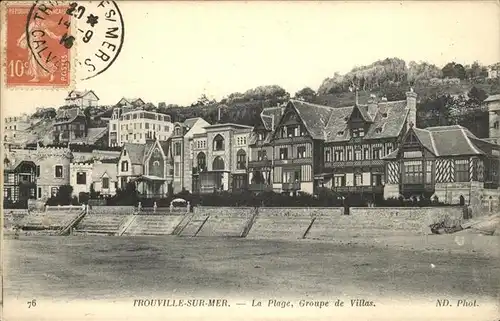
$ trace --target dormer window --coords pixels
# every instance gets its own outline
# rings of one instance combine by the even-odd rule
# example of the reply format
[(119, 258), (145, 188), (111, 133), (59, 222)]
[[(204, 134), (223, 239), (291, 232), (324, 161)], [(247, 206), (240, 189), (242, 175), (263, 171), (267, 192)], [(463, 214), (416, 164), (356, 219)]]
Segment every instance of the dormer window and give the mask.
[(375, 133), (381, 133), (382, 132), (382, 128), (381, 127), (377, 127), (375, 130)]
[(388, 114), (386, 112), (382, 114), (382, 116), (383, 118), (387, 118), (388, 116)]
[(281, 128), (281, 138), (286, 138), (287, 136), (287, 127), (285, 126)]
[(352, 136), (355, 137), (364, 137), (364, 129), (362, 128), (355, 128), (353, 129), (352, 130)]
[(258, 141), (263, 141), (264, 139), (264, 134), (262, 133), (258, 133), (257, 137)]
[(180, 131), (180, 127), (176, 127), (175, 130), (175, 135), (177, 136), (181, 134)]
[(344, 135), (344, 131), (338, 131), (337, 135), (342, 136)]
[(126, 148), (125, 150), (124, 148), (123, 155), (124, 156), (128, 155), (127, 154)]

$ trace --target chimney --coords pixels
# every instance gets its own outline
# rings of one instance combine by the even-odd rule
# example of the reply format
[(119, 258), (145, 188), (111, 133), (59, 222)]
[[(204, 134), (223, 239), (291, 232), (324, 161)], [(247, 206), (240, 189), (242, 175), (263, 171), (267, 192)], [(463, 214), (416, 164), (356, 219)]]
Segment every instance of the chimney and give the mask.
[(408, 126), (411, 126), (412, 123), (415, 128), (416, 126), (416, 109), (417, 95), (413, 90), (413, 88), (410, 88), (410, 91), (406, 93), (407, 108), (409, 111), (408, 118), (407, 123), (408, 121)]
[(372, 94), (371, 94), (369, 99), (368, 102), (368, 113), (372, 120), (374, 119), (377, 113), (378, 109), (378, 103), (376, 95)]
[(220, 123), (221, 119), (221, 109), (222, 108), (218, 107), (218, 114), (217, 123)]

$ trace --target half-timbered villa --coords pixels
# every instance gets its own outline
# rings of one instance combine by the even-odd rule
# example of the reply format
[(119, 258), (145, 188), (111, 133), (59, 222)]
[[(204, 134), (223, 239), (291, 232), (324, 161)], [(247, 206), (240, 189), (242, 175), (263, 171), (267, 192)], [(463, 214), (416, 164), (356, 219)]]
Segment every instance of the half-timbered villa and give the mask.
[(70, 109), (66, 109), (59, 111), (55, 118), (55, 124), (54, 122), (53, 132), (54, 142), (58, 143), (61, 142), (71, 142), (82, 138), (87, 136), (88, 130), (88, 125), (85, 116), (80, 108), (72, 108)]
[(249, 185), (249, 190), (256, 192), (269, 191), (273, 189), (272, 182), (272, 173), (274, 161), (274, 150), (271, 141), (274, 132), (275, 126), (279, 121), (283, 113), (284, 107), (279, 106), (266, 108), (262, 111), (258, 120), (249, 135), (248, 143), (249, 151), (248, 171)]
[(371, 101), (366, 105), (357, 105), (350, 107), (338, 108), (334, 110), (328, 122), (325, 136), (325, 145), (323, 153), (324, 165), (324, 170), (318, 184), (331, 188), (337, 193), (345, 197), (356, 195), (361, 198), (372, 201), (383, 197), (385, 171), (383, 157), (394, 151), (402, 137), (406, 132), (410, 123), (416, 123), (416, 93), (411, 91), (407, 93), (407, 99), (399, 101)]
[(425, 129), (411, 128), (404, 137), (399, 148), (384, 158), (386, 162), (387, 182), (385, 192), (385, 197), (398, 197), (402, 195), (407, 198), (416, 197), (436, 198), (442, 202), (452, 204), (461, 204), (470, 203), (473, 198), (480, 199), (484, 189), (498, 190), (499, 185), (500, 153), (500, 146), (478, 138), (467, 129), (458, 125), (431, 127)]

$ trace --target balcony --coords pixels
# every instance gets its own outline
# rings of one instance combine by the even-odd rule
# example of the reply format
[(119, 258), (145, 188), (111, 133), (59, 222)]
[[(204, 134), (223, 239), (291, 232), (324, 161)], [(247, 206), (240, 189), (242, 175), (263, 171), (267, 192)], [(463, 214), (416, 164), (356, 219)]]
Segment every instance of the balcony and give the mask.
[(301, 189), (301, 185), (300, 182), (294, 182), (292, 183), (283, 183), (282, 185), (282, 189), (285, 191), (296, 191)]
[(248, 164), (248, 168), (268, 168), (272, 167), (272, 161), (268, 159), (266, 160), (261, 160), (249, 161)]
[(310, 137), (306, 136), (294, 136), (292, 137), (286, 137), (274, 139), (273, 143), (276, 144), (287, 144), (296, 143), (309, 142), (311, 141)]
[(325, 162), (325, 168), (329, 168), (356, 167), (361, 167), (378, 166), (382, 166), (384, 165), (384, 161), (379, 159), (375, 159), (373, 160), (361, 160), (341, 161)]
[(383, 190), (384, 186), (382, 185), (377, 185), (375, 186), (340, 186), (332, 187), (332, 190), (338, 193), (350, 193), (361, 194), (365, 193), (369, 194), (373, 193), (378, 194), (383, 193)]
[(273, 187), (271, 185), (263, 183), (251, 183), (253, 184), (249, 184), (248, 189), (253, 192), (261, 192), (272, 191), (273, 189)]

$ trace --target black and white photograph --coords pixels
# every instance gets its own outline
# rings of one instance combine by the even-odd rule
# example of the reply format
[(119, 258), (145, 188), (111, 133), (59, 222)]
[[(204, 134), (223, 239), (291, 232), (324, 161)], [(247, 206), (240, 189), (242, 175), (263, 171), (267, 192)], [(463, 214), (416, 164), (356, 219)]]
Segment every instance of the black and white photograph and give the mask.
[(496, 1), (1, 1), (1, 150), (3, 181), (1, 268), (1, 320), (471, 320), (499, 321), (500, 309), (500, 4)]

